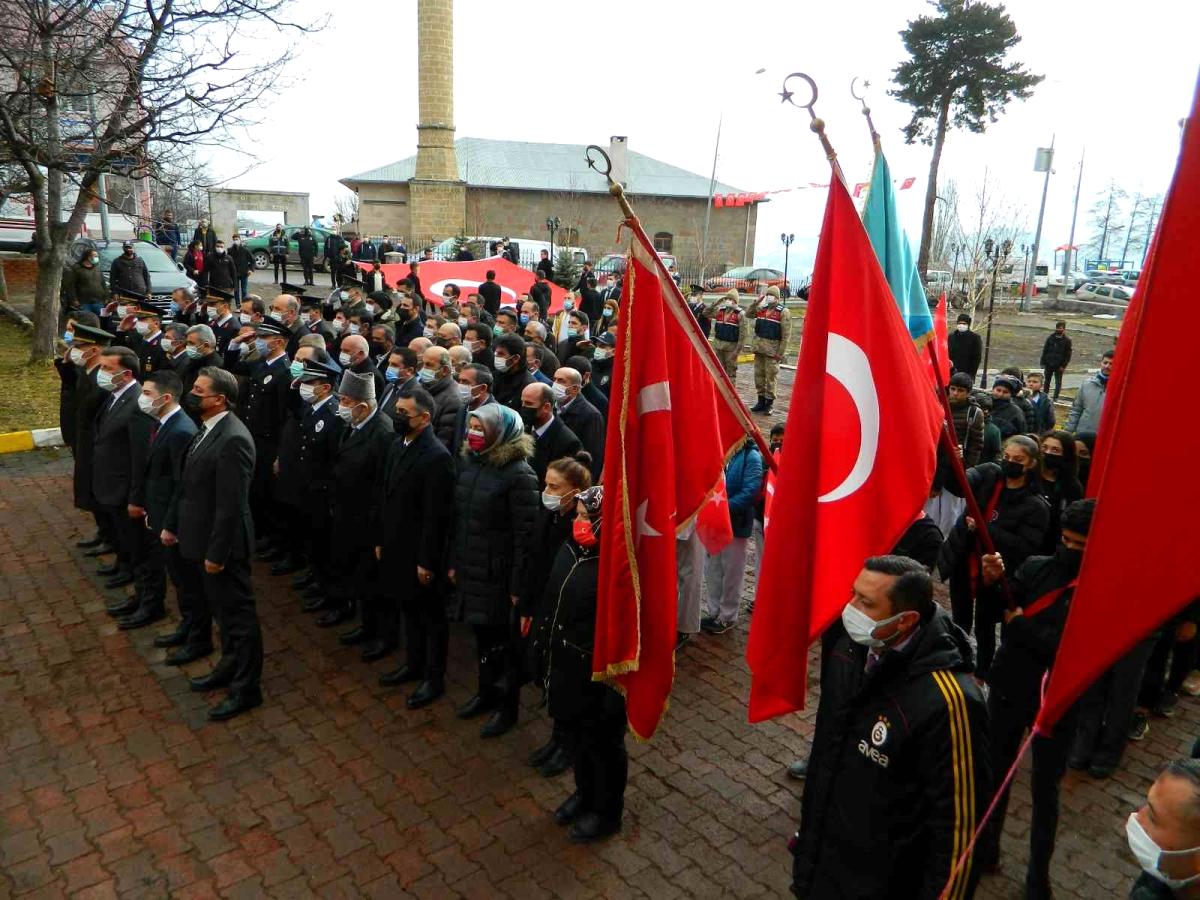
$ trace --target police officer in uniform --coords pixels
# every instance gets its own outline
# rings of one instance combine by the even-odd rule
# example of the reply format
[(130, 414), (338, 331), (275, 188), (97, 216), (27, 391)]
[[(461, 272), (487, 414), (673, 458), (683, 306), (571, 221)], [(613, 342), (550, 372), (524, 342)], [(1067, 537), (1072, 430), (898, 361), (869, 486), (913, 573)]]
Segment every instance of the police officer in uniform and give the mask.
[[(283, 547), (272, 547), (279, 542), (279, 521), (272, 492), (273, 470), (291, 396), (289, 362), (285, 349), (291, 336), (290, 329), (270, 316), (255, 325), (245, 326), (234, 341), (230, 343), (225, 365), (233, 372), (248, 377), (248, 390), (244, 410), (244, 424), (254, 438), (255, 450), (255, 466), (250, 492), (250, 506), (261, 551), (272, 561), (283, 556)], [(246, 354), (245, 345), (252, 337), (258, 359), (250, 363), (242, 359)]]
[(304, 295), (299, 298), (301, 306), (301, 318), (305, 323), (308, 333), (319, 335), (325, 340), (326, 351), (331, 351), (336, 340), (336, 336), (329, 322), (325, 320), (322, 310), (323, 304), (323, 298)]
[(235, 307), (232, 292), (208, 287), (206, 299), (206, 320), (198, 323), (211, 325), (216, 341), (215, 350), (224, 357), (227, 353), (230, 342), (237, 336), (241, 324)]
[(127, 344), (138, 355), (140, 366), (140, 377), (143, 379), (153, 372), (168, 368), (168, 356), (161, 346), (162, 337), (161, 324), (163, 310), (161, 305), (143, 300), (142, 308), (133, 313), (136, 320), (134, 330), (137, 337), (131, 337)]
[(779, 366), (784, 356), (790, 332), (790, 318), (777, 286), (771, 285), (751, 306), (747, 315), (754, 319), (754, 338), (753, 343), (755, 384), (758, 402), (750, 411), (767, 414), (771, 412), (775, 396), (775, 387)]
[(735, 380), (740, 350), (745, 336), (747, 315), (739, 303), (739, 293), (734, 287), (719, 298), (706, 305), (705, 312), (713, 321), (713, 347), (727, 374), (731, 380)]

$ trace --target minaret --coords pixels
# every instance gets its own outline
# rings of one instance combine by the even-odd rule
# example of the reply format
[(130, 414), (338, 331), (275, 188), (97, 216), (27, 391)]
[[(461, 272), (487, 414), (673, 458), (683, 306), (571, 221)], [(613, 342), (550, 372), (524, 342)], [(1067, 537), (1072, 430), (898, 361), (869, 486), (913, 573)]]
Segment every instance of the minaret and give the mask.
[(452, 236), (461, 233), (465, 223), (465, 183), (459, 179), (454, 143), (453, 105), (454, 85), (453, 58), (453, 0), (418, 0), (417, 23), (418, 51), (419, 118), (415, 177), (409, 182), (410, 228), (413, 238), (423, 240)]

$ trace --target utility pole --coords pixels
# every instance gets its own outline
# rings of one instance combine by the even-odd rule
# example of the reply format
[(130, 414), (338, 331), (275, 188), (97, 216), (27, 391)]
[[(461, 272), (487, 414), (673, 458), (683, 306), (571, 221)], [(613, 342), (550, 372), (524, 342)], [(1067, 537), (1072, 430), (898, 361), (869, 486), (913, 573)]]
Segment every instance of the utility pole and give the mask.
[(1142, 251), (1141, 262), (1143, 265), (1153, 236), (1154, 220), (1157, 204), (1157, 198), (1152, 198), (1151, 203), (1151, 209), (1148, 218), (1146, 237)]
[(1024, 293), (1021, 305), (1021, 311), (1025, 312), (1029, 311), (1036, 278), (1036, 270), (1042, 230), (1050, 176), (1053, 170), (1053, 161), (1055, 136), (1052, 135), (1052, 140), (1049, 148), (1039, 148), (1035, 160), (1035, 171), (1045, 171), (1045, 176), (1043, 190), (1034, 241), (1032, 247), (1032, 261), (1029, 265), (1029, 276), (1026, 280), (1024, 287)]
[(1127, 229), (1125, 243), (1122, 252), (1121, 265), (1124, 269), (1126, 261), (1127, 254), (1136, 218), (1137, 211), (1141, 201), (1140, 189), (1135, 196), (1135, 200), (1130, 215), (1130, 220)]
[[(100, 171), (97, 178), (96, 191), (99, 201), (102, 237), (106, 242), (110, 240), (110, 234), (105, 171)], [(94, 97), (94, 92), (89, 92), (88, 97), (88, 103), (93, 143), (91, 152), (95, 152), (97, 143), (96, 134), (98, 126)]]
[(710, 180), (710, 187), (705, 217), (701, 253), (702, 261), (701, 284), (703, 284), (707, 275), (708, 255), (709, 229), (712, 209), (715, 195), (716, 174), (720, 140), (723, 121), (723, 111), (718, 120), (718, 126), (714, 150), (712, 170)]
[(1114, 196), (1114, 185), (1110, 180), (1110, 191), (1102, 231), (1102, 235), (1098, 255), (1098, 261), (1105, 260), (1105, 252)]
[(1063, 291), (1068, 289), (1067, 280), (1070, 270), (1071, 258), (1074, 248), (1075, 231), (1078, 211), (1085, 153), (1085, 148), (1081, 153), (1075, 198), (1068, 244), (1063, 263)]

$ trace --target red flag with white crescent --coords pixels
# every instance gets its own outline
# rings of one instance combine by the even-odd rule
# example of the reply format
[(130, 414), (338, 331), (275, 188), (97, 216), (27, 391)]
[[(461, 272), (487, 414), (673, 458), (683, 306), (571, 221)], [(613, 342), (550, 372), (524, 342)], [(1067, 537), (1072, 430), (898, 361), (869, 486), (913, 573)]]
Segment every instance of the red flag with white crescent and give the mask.
[(733, 537), (724, 472), (722, 474), (716, 488), (702, 507), (696, 518), (696, 532), (699, 539), (709, 554), (715, 555), (733, 541)]
[[(473, 261), (435, 261), (419, 262), (419, 274), (423, 293), (428, 301), (439, 308), (443, 305), (442, 291), (446, 285), (453, 284), (459, 286), (464, 302), (468, 294), (476, 292), (479, 285), (484, 282), (488, 271), (495, 271), (495, 280), (502, 290), (501, 305), (518, 305), (521, 295), (528, 293), (536, 279), (535, 273), (513, 263), (504, 257), (497, 256)], [(409, 275), (411, 268), (408, 264), (394, 264), (382, 263), (380, 269), (389, 285), (396, 286)], [(566, 291), (553, 282), (549, 282), (551, 293), (549, 311), (553, 313), (561, 310)], [(356, 261), (356, 265), (365, 273), (371, 271), (372, 263)]]
[(630, 728), (641, 739), (651, 738), (665, 710), (673, 681), (676, 632), (676, 533), (691, 523), (722, 479), (726, 459), (746, 435), (703, 359), (700, 334), (690, 312), (653, 257), (653, 250), (635, 239), (626, 274), (612, 376), (605, 463), (599, 583), (592, 677), (610, 681), (625, 694)]
[(852, 584), (866, 557), (889, 552), (927, 498), (934, 470), (936, 445), (942, 423), (942, 411), (931, 388), (925, 364), (919, 357), (845, 186), (836, 178), (831, 184), (819, 243), (786, 431), (787, 446), (804, 450), (791, 454), (779, 471), (747, 651), (752, 674), (750, 721), (759, 721), (804, 707), (809, 644), (837, 618), (849, 597)]

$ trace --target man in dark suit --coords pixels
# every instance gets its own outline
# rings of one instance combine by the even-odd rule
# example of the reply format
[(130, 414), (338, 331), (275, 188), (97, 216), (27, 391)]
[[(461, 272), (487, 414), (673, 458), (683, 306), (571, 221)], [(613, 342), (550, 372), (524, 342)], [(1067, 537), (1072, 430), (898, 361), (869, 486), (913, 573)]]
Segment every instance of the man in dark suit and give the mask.
[(595, 289), (595, 277), (593, 273), (593, 263), (585, 260), (582, 264), (582, 269), (576, 284), (573, 290), (577, 294), (582, 294), (584, 290), (588, 285), (589, 279), (592, 283), (591, 286)]
[(545, 476), (549, 464), (555, 460), (576, 454), (582, 447), (581, 441), (570, 428), (565, 425), (561, 418), (554, 415), (554, 393), (548, 385), (537, 383), (527, 386), (522, 393), (522, 405), (520, 413), (527, 432), (533, 435), (535, 443), (535, 452), (531, 464), (537, 476), (540, 487), (545, 488)]
[(228, 696), (207, 713), (211, 720), (226, 720), (261, 704), (263, 645), (251, 582), (251, 558), (254, 536), (248, 496), (255, 469), (255, 444), (251, 434), (231, 410), (237, 402), (237, 383), (232, 373), (211, 366), (199, 372), (191, 392), (184, 401), (203, 423), (186, 451), (182, 471), (160, 537), (164, 546), (178, 546), (182, 563), (200, 571), (207, 603), (221, 631), (221, 657), (208, 675), (191, 680), (191, 689), (200, 693), (228, 687)]
[(331, 233), (324, 238), (322, 253), (331, 278), (331, 286), (336, 288), (338, 284), (337, 272), (341, 259), (341, 251), (346, 245), (345, 239), (340, 235)]
[(530, 299), (537, 303), (540, 310), (541, 320), (549, 321), (549, 309), (552, 294), (548, 275), (540, 269), (537, 273), (536, 280), (529, 290)]
[(414, 338), (423, 336), (424, 330), (424, 324), (418, 303), (411, 295), (402, 295), (397, 305), (397, 319), (395, 324), (396, 332), (395, 342), (397, 346), (407, 347)]
[(330, 352), (335, 344), (336, 336), (329, 322), (325, 320), (322, 311), (322, 298), (304, 295), (300, 298), (301, 308), (301, 318), (304, 323), (307, 333), (320, 335), (325, 340), (325, 349)]
[(362, 334), (350, 334), (343, 337), (339, 345), (339, 355), (338, 360), (343, 369), (362, 375), (370, 376), (374, 384), (374, 395), (376, 399), (384, 393), (385, 379), (377, 369), (370, 357), (370, 347), (368, 339)]
[(596, 287), (597, 283), (593, 276), (588, 276), (586, 281), (581, 277), (582, 288), (577, 291), (580, 299), (580, 309), (585, 312), (593, 323), (598, 323), (602, 317), (603, 301), (599, 292)]
[(108, 394), (97, 413), (93, 440), (92, 493), (116, 540), (117, 559), (112, 566), (97, 570), (97, 574), (110, 576), (103, 586), (113, 588), (133, 583), (135, 567), (143, 554), (143, 542), (141, 516), (134, 517), (130, 497), (140, 493), (149, 434), (150, 420), (141, 413), (138, 404), (139, 389), (136, 377), (140, 361), (129, 347), (111, 346), (101, 351), (96, 385)]
[(568, 368), (573, 368), (580, 372), (583, 384), (582, 395), (599, 411), (607, 422), (607, 418), (609, 401), (602, 391), (593, 383), (593, 368), (592, 361), (585, 356), (575, 355), (566, 359), (564, 363)]
[(490, 371), (494, 369), (494, 355), (491, 346), (493, 335), (492, 327), (479, 323), (471, 323), (463, 331), (463, 346), (467, 347), (472, 353), (472, 362), (485, 367)]
[[(150, 418), (149, 439), (144, 476), (139, 488), (130, 493), (131, 511), (141, 511), (145, 527), (144, 556), (135, 574), (139, 595), (131, 599), (129, 612), (118, 619), (118, 626), (123, 630), (138, 628), (165, 618), (166, 581), (168, 573), (176, 591), (181, 620), (170, 641), (156, 637), (156, 647), (174, 647), (185, 643), (198, 608), (203, 610), (203, 585), (194, 568), (183, 573), (177, 547), (166, 548), (162, 545), (160, 535), (181, 474), (184, 454), (197, 430), (195, 424), (179, 407), (183, 382), (175, 371), (161, 370), (150, 374), (143, 384), (137, 401), (142, 412)], [(204, 637), (211, 652), (210, 633)]]
[(182, 381), (182, 390), (179, 396), (184, 398), (190, 392), (199, 371), (203, 368), (211, 366), (224, 368), (223, 356), (216, 349), (217, 339), (212, 328), (204, 324), (192, 325), (187, 331), (185, 338), (185, 351), (188, 362), (180, 373)]
[(361, 605), (362, 618), (360, 626), (340, 636), (338, 640), (347, 645), (365, 644), (362, 657), (368, 661), (382, 658), (395, 649), (395, 632), (383, 632), (379, 618), (377, 561), (374, 555), (375, 539), (368, 526), (373, 503), (372, 498), (380, 483), (385, 459), (394, 435), (391, 419), (379, 412), (374, 391), (374, 381), (370, 375), (344, 371), (338, 393), (338, 414), (346, 424), (333, 468), (331, 575), (328, 585), (329, 609), (318, 618), (317, 624), (325, 628), (353, 618), (356, 601)]
[(396, 404), (400, 425), (385, 461), (381, 490), (376, 491), (375, 556), (380, 563), (389, 596), (383, 601), (391, 607), (398, 598), (403, 614), (407, 647), (405, 665), (380, 677), (380, 683), (387, 686), (419, 680), (419, 685), (405, 703), (412, 710), (428, 705), (443, 694), (448, 641), (448, 628), (441, 582), (446, 568), (445, 555), (452, 509), (448, 500), (454, 492), (455, 466), (451, 454), (437, 438), (431, 425), (435, 405), (432, 396), (420, 387), (403, 394)]
[(421, 365), (420, 356), (407, 346), (394, 346), (384, 361), (385, 388), (378, 401), (382, 412), (390, 418), (395, 426), (397, 422), (396, 400), (407, 390), (420, 385), (416, 374)]
[(606, 430), (603, 416), (582, 394), (582, 376), (577, 370), (564, 366), (555, 372), (553, 389), (558, 409), (558, 415), (566, 426), (579, 438), (584, 448), (592, 457), (591, 471), (594, 482), (599, 482), (603, 464)]
[(496, 274), (494, 270), (486, 270), (485, 275), (485, 281), (478, 286), (478, 293), (483, 303), (484, 309), (493, 316), (498, 312), (500, 306), (502, 294), (501, 287), (495, 282)]
[(110, 344), (112, 335), (98, 327), (77, 321), (74, 327), (74, 339), (68, 355), (68, 363), (76, 373), (72, 453), (74, 458), (73, 481), (73, 497), (76, 508), (90, 512), (96, 523), (99, 542), (85, 549), (85, 556), (97, 556), (115, 552), (116, 540), (111, 524), (95, 500), (92, 490), (95, 424), (101, 405), (108, 401), (110, 395), (98, 387), (97, 382), (102, 349)]

